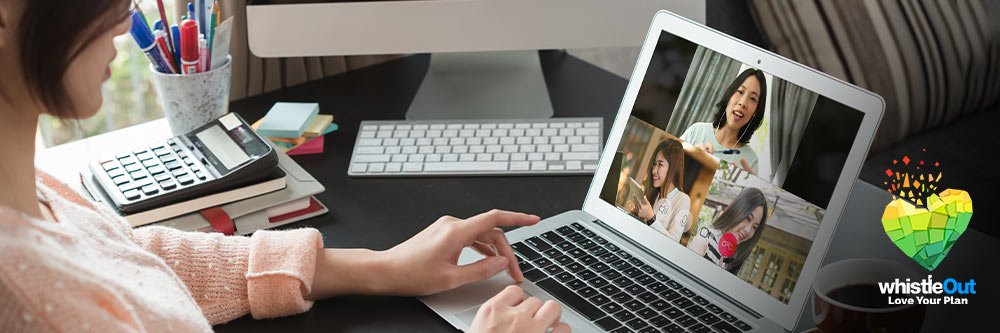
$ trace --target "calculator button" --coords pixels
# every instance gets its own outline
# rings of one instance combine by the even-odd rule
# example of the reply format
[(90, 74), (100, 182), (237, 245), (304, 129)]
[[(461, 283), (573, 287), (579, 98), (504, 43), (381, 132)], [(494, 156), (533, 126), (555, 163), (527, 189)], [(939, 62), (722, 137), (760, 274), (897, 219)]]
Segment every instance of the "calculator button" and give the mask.
[(159, 165), (157, 165), (146, 169), (150, 172), (148, 173), (155, 175), (160, 174), (165, 172), (166, 170), (163, 166)]
[(137, 164), (133, 164), (125, 166), (125, 169), (126, 171), (131, 173), (132, 172), (138, 171), (142, 169), (142, 167)]
[(150, 149), (161, 149), (165, 148), (165, 144), (163, 143), (157, 143), (149, 146)]
[(175, 161), (176, 159), (174, 156), (170, 155), (165, 155), (167, 156), (162, 156), (161, 155), (160, 160), (165, 163), (168, 162)]
[(137, 163), (137, 160), (134, 158), (130, 156), (130, 157), (123, 158), (119, 159), (119, 160), (121, 164), (126, 166)]
[(123, 192), (123, 194), (127, 200), (135, 200), (140, 198), (140, 193), (138, 190), (132, 189), (127, 191)]
[(157, 173), (159, 174), (154, 174), (154, 179), (159, 182), (160, 182), (172, 179), (171, 178), (170, 174), (164, 173)]
[(167, 179), (167, 180), (159, 182), (160, 187), (162, 187), (164, 191), (165, 190), (170, 190), (176, 187), (177, 185), (175, 181), (171, 179)]
[(194, 173), (197, 178), (201, 180), (205, 180), (207, 178), (201, 170), (195, 170), (195, 172)]
[(129, 173), (133, 180), (139, 180), (147, 177), (147, 174), (144, 172), (140, 171), (136, 171), (136, 172)]
[(143, 166), (147, 167), (147, 168), (151, 167), (156, 166), (160, 163), (156, 161), (151, 159), (150, 160), (146, 160), (142, 161)]
[(193, 183), (193, 178), (189, 175), (185, 174), (177, 177), (177, 181), (182, 185), (187, 185)]
[(183, 162), (188, 165), (191, 166), (195, 165), (194, 164), (194, 162), (191, 158), (187, 157), (182, 157)]
[(153, 154), (148, 151), (141, 151), (143, 152), (136, 153), (136, 157), (141, 161), (144, 161), (152, 159), (154, 157)]
[(108, 176), (113, 178), (119, 176), (124, 175), (125, 171), (119, 168), (117, 168), (107, 171)]
[(117, 186), (119, 186), (128, 183), (130, 180), (129, 176), (126, 176), (122, 174), (112, 178), (113, 183)]
[(177, 169), (182, 167), (182, 166), (179, 162), (175, 161), (171, 161), (167, 162), (164, 162), (164, 165), (167, 169), (172, 170)]
[(120, 167), (119, 163), (115, 161), (107, 161), (102, 163), (102, 166), (104, 170), (108, 171), (116, 169)]
[(162, 148), (154, 149), (153, 152), (158, 156), (162, 156), (169, 155), (170, 153), (170, 151), (166, 149), (161, 147)]
[(155, 194), (159, 192), (159, 190), (156, 185), (151, 184), (143, 187), (142, 188), (142, 192), (147, 195), (151, 195)]
[(171, 171), (174, 177), (178, 177), (184, 175), (188, 174), (187, 173), (184, 169), (176, 169)]
[(182, 158), (186, 158), (188, 157), (187, 153), (186, 153), (182, 151), (178, 151), (177, 154), (178, 156)]

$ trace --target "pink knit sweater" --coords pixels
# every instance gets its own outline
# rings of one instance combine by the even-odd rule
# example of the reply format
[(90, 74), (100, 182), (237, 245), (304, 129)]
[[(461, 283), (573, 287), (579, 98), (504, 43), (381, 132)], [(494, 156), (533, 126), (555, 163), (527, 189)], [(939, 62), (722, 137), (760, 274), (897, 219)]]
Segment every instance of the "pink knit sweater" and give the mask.
[(312, 285), (317, 249), (322, 248), (322, 237), (314, 228), (285, 231), (258, 231), (251, 237), (229, 237), (218, 234), (193, 233), (162, 227), (147, 227), (132, 229), (126, 221), (100, 205), (93, 205), (68, 187), (40, 172), (36, 180), (41, 195), (51, 208), (57, 221), (38, 220), (8, 208), (0, 207), (0, 330), (7, 332), (40, 331), (75, 332), (211, 332), (211, 324), (222, 323), (251, 313), (255, 319), (304, 313), (313, 303), (304, 299)]

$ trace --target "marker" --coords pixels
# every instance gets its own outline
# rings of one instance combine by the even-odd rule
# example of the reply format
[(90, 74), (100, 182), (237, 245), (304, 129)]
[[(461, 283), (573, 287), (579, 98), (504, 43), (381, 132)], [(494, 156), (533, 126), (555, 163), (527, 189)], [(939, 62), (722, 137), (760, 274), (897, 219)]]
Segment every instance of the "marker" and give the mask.
[(166, 32), (166, 36), (167, 44), (169, 48), (168, 52), (172, 53), (174, 55), (173, 58), (175, 60), (175, 66), (180, 66), (176, 61), (179, 61), (177, 46), (178, 44), (175, 43), (176, 38), (172, 35), (171, 31), (166, 31), (167, 28), (171, 26), (168, 21), (163, 4), (162, 0), (157, 0), (158, 11), (160, 15), (160, 19), (162, 22), (163, 28)]
[(172, 49), (174, 57), (173, 58), (177, 61), (177, 65), (180, 66), (180, 31), (178, 25), (172, 25), (171, 30), (169, 35), (172, 36), (172, 41), (173, 49)]
[(155, 40), (161, 53), (166, 60), (171, 70), (170, 73), (174, 74), (178, 74), (180, 72), (177, 64), (167, 46), (168, 45), (165, 37), (166, 34), (162, 29), (154, 31)]
[(197, 23), (194, 21), (189, 19), (181, 22), (180, 28), (181, 50), (181, 65), (183, 74), (194, 74), (198, 72), (198, 65), (199, 59)]
[(131, 13), (132, 26), (130, 28), (130, 33), (139, 47), (146, 55), (156, 70), (162, 73), (171, 73), (171, 68), (155, 41), (155, 38), (152, 33), (142, 21), (142, 17), (136, 11), (132, 10)]
[(207, 35), (207, 27), (208, 23), (206, 20), (206, 12), (205, 0), (196, 0), (195, 13), (197, 20), (199, 28), (199, 33)]
[(194, 9), (194, 4), (190, 2), (188, 2), (187, 5), (188, 12), (187, 17), (189, 19), (195, 20), (196, 19)]

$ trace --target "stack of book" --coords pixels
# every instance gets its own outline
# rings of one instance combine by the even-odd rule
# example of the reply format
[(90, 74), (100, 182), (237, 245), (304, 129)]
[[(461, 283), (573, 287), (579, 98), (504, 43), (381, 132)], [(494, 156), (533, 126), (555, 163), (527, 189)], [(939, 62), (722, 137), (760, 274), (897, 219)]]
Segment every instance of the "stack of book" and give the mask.
[[(313, 196), (324, 191), (325, 187), (282, 151), (277, 149), (278, 164), (274, 174), (261, 182), (205, 196), (195, 198), (123, 216), (133, 227), (149, 225), (162, 225), (186, 231), (218, 232), (229, 235), (246, 235), (258, 230), (276, 227), (326, 213), (328, 209)], [(100, 189), (87, 168), (81, 171), (81, 180), (87, 193), (96, 201), (106, 203), (114, 209), (113, 205), (105, 192)]]
[(277, 102), (263, 118), (251, 125), (262, 136), (268, 138), (276, 147), (290, 155), (314, 154), (323, 153), (324, 139), (325, 135), (338, 129), (337, 124), (333, 123), (333, 115), (319, 114), (319, 107), (317, 103), (301, 103)]

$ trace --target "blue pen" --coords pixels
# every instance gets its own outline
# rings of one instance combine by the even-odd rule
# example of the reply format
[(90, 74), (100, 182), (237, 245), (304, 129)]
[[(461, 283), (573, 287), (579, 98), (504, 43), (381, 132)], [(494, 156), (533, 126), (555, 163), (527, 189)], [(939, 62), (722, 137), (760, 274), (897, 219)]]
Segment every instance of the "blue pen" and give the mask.
[(175, 24), (171, 26), (170, 32), (172, 36), (173, 45), (174, 59), (180, 59), (180, 36), (179, 27)]
[(190, 2), (188, 2), (187, 5), (188, 13), (187, 17), (190, 19), (194, 20), (196, 19), (195, 14), (194, 8), (194, 4)]
[(164, 26), (162, 21), (160, 20), (156, 20), (154, 23), (153, 27), (153, 31), (160, 30), (164, 30)]
[(196, 18), (197, 23), (199, 28), (199, 33), (204, 34), (202, 35), (208, 36), (208, 33), (206, 29), (207, 25), (206, 17), (206, 13), (205, 0), (196, 0), (195, 12)]
[(740, 151), (737, 149), (727, 149), (729, 150), (725, 150), (719, 151), (719, 153), (726, 154), (740, 154)]
[(172, 71), (164, 55), (163, 50), (160, 50), (152, 33), (147, 26), (142, 21), (142, 17), (134, 9), (131, 13), (132, 26), (130, 28), (130, 33), (135, 41), (143, 52), (147, 56), (154, 67), (158, 72), (165, 73), (171, 73)]

